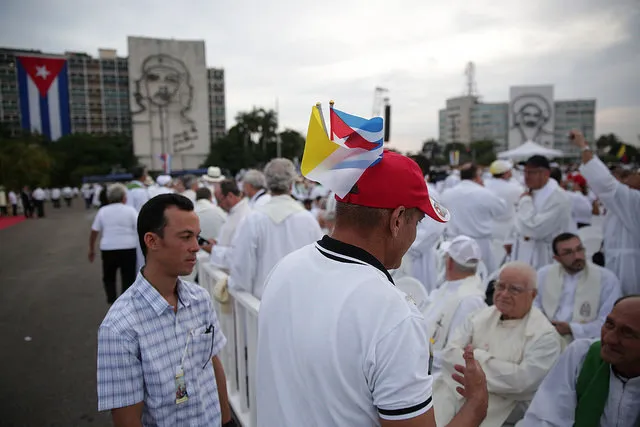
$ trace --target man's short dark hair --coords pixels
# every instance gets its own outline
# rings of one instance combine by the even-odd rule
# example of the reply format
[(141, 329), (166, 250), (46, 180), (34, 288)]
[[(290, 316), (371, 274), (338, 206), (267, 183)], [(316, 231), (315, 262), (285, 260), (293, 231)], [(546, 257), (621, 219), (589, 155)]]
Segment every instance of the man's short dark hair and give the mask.
[(137, 224), (137, 229), (140, 246), (143, 253), (146, 258), (147, 250), (144, 240), (145, 233), (151, 232), (163, 237), (164, 229), (167, 224), (167, 220), (165, 214), (167, 208), (174, 206), (183, 211), (194, 211), (194, 206), (190, 199), (184, 196), (177, 194), (172, 193), (168, 194), (161, 194), (154, 197), (147, 201), (142, 207), (138, 215)]
[(144, 176), (146, 172), (146, 168), (143, 166), (137, 166), (132, 169), (132, 174), (134, 179), (138, 179), (143, 177)]
[(562, 171), (558, 168), (552, 168), (550, 174), (550, 178), (554, 179), (559, 184), (563, 183), (562, 182)]
[(231, 179), (226, 179), (222, 181), (221, 181), (219, 185), (220, 185), (221, 192), (223, 196), (227, 196), (230, 192), (231, 193), (239, 197), (241, 193), (239, 189), (235, 180)]
[(533, 155), (525, 162), (525, 166), (533, 167), (538, 168), (543, 168), (549, 170), (551, 169), (550, 163), (548, 159), (544, 156), (540, 155)]
[[(395, 209), (375, 208), (357, 205), (336, 201), (336, 227), (346, 227), (359, 230), (365, 233), (368, 233), (380, 226), (387, 215), (388, 215)], [(405, 221), (409, 221), (413, 216), (413, 212), (419, 210), (416, 208), (409, 208), (404, 212)]]
[(578, 238), (580, 237), (575, 234), (566, 232), (567, 233), (562, 233), (555, 237), (552, 242), (552, 248), (554, 255), (558, 255), (557, 246), (557, 244), (574, 238)]
[(625, 300), (629, 299), (633, 299), (637, 298), (640, 299), (640, 294), (631, 294), (629, 295), (623, 296), (619, 298), (614, 302), (613, 307), (614, 307), (619, 303)]
[(476, 164), (472, 163), (467, 165), (460, 169), (460, 179), (463, 180), (471, 180), (475, 179), (478, 175), (478, 168)]
[(196, 195), (196, 200), (206, 199), (207, 200), (211, 200), (212, 195), (210, 190), (206, 187), (202, 187), (197, 189), (195, 193)]

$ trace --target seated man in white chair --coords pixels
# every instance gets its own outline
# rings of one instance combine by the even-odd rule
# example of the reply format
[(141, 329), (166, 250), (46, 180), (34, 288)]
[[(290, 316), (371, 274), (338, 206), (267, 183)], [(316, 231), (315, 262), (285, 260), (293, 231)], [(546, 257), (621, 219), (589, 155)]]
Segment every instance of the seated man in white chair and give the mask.
[(465, 321), (468, 315), (479, 309), (486, 307), (484, 294), (481, 280), (476, 274), (481, 257), (481, 252), (476, 240), (466, 236), (459, 236), (451, 241), (443, 243), (441, 247), (445, 254), (445, 282), (430, 294), (426, 306), (423, 311), (428, 329), (432, 334), (433, 370), (435, 374), (439, 369), (440, 364), (439, 357), (440, 351), (445, 347), (451, 333)]
[(553, 240), (552, 246), (555, 263), (545, 266), (538, 270), (538, 294), (534, 303), (552, 323), (567, 344), (576, 339), (598, 337), (602, 326), (615, 301), (621, 296), (620, 282), (614, 273), (590, 262), (585, 259), (585, 248), (578, 236), (570, 233), (562, 233)]
[(511, 426), (523, 416), (537, 389), (561, 354), (561, 339), (551, 324), (533, 304), (536, 293), (536, 272), (531, 266), (518, 261), (505, 264), (501, 269), (495, 288), (494, 305), (480, 310), (469, 316), (464, 324), (453, 334), (446, 347), (441, 353), (441, 371), (434, 383), (434, 403), (437, 425), (446, 425), (460, 409), (463, 402), (462, 398), (456, 391), (456, 387), (448, 378), (462, 358), (464, 349), (468, 344), (473, 346), (475, 355), (486, 375), (489, 398), (487, 415), (481, 427)]

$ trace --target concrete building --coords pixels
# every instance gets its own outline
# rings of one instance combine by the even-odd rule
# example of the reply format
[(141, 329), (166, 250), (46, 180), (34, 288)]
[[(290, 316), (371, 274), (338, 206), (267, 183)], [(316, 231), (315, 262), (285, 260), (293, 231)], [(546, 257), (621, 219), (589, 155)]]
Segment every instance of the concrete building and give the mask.
[(207, 70), (208, 76), (209, 100), (210, 109), (209, 107), (210, 117), (209, 122), (211, 139), (215, 142), (218, 139), (224, 136), (226, 132), (226, 107), (225, 90), (224, 69), (218, 68), (210, 68)]
[(529, 87), (514, 87), (510, 89), (511, 97), (510, 102), (492, 103), (482, 103), (477, 98), (469, 96), (447, 99), (445, 109), (439, 110), (439, 143), (444, 145), (454, 142), (468, 144), (474, 141), (487, 140), (495, 141), (495, 151), (502, 151), (515, 148), (527, 140), (533, 140), (551, 148), (559, 149), (570, 156), (578, 154), (577, 149), (568, 142), (568, 132), (575, 128), (582, 130), (588, 141), (595, 141), (595, 117), (596, 101), (587, 99), (583, 100), (553, 100), (553, 86), (531, 86)]
[(34, 54), (38, 51), (18, 50), (0, 48), (0, 122), (6, 131), (15, 136), (21, 132), (21, 121), (19, 103), (19, 93), (15, 60), (15, 54)]

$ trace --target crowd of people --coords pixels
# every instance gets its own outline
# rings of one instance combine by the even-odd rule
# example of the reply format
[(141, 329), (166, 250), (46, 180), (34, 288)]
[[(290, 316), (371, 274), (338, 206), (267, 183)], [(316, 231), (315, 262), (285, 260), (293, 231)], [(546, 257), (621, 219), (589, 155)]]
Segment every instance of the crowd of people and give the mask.
[[(216, 355), (226, 342), (208, 294), (194, 284), (197, 255), (227, 274), (214, 293), (221, 303), (228, 303), (225, 289), (245, 290), (260, 301), (256, 381), (258, 426), (380, 425), (385, 426), (640, 426), (640, 201), (640, 174), (620, 167), (608, 168), (593, 154), (580, 132), (573, 132), (573, 141), (581, 150), (580, 164), (560, 167), (542, 156), (532, 156), (520, 167), (499, 159), (485, 170), (472, 163), (453, 168), (444, 180), (433, 181), (433, 172), (398, 154), (386, 151), (380, 162), (366, 170), (348, 195), (339, 198), (330, 189), (299, 176), (291, 160), (276, 158), (260, 170), (250, 170), (225, 178), (219, 167), (210, 167), (204, 177), (160, 175), (151, 181), (144, 169), (136, 170), (134, 182), (92, 189), (105, 193), (106, 202), (100, 207), (91, 228), (88, 257), (93, 262), (99, 237), (105, 291), (111, 308), (98, 333), (98, 409), (112, 411), (117, 426), (129, 420), (147, 425), (235, 425), (230, 415), (223, 369)], [(590, 249), (592, 230), (601, 227), (602, 243)], [(120, 270), (123, 289), (118, 297), (115, 274)], [(408, 283), (419, 283), (419, 290), (407, 291)], [(211, 360), (213, 368), (201, 373)]]

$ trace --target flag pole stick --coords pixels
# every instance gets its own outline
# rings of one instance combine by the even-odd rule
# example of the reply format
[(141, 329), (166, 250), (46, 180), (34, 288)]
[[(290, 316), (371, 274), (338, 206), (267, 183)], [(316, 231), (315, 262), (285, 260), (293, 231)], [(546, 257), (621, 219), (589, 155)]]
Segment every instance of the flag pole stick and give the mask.
[(323, 115), (323, 110), (322, 112), (321, 102), (317, 102), (316, 104), (316, 108), (318, 109), (321, 120), (325, 134), (327, 134), (326, 124)]
[(332, 100), (330, 100), (330, 124), (330, 134), (329, 132), (330, 139), (331, 141), (335, 140), (333, 138), (332, 123), (332, 119), (331, 121), (334, 105), (335, 102)]

